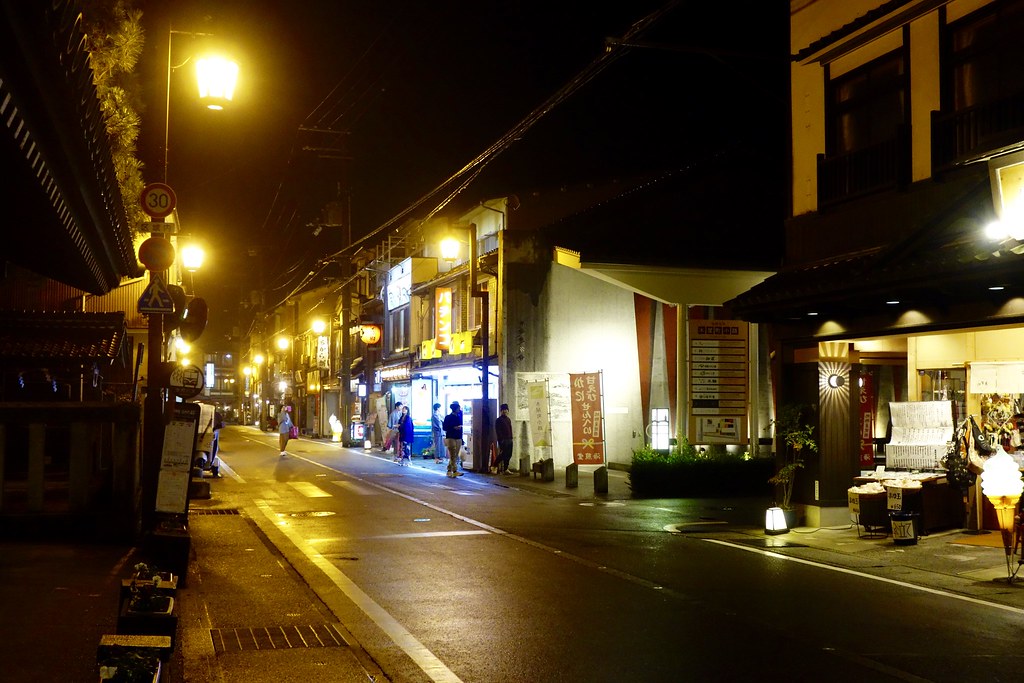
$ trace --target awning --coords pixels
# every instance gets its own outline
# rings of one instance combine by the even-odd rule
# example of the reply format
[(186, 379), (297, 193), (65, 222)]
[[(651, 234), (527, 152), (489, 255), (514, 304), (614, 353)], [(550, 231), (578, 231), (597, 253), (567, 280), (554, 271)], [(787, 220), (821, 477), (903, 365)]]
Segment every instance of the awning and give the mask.
[(0, 0), (0, 161), (6, 173), (0, 194), (4, 208), (4, 236), (0, 243), (0, 258), (89, 293), (103, 294), (116, 286), (122, 277), (139, 276), (140, 267), (135, 256), (127, 214), (122, 201), (82, 33), (76, 4), (72, 2), (35, 3), (18, 0)]
[[(869, 221), (891, 229), (891, 234), (905, 236), (888, 245), (840, 255), (792, 269), (785, 269), (726, 303), (736, 316), (747, 321), (813, 325), (826, 319), (843, 322), (836, 329), (847, 332), (883, 328), (888, 302), (899, 302), (899, 310), (930, 311), (919, 320), (921, 328), (938, 329), (960, 324), (972, 316), (992, 325), (1004, 321), (991, 317), (1009, 297), (1024, 296), (1024, 245), (1013, 241), (994, 246), (983, 238), (984, 226), (995, 217), (989, 180), (973, 173), (973, 183), (967, 188), (928, 181), (927, 201), (911, 201), (904, 195), (895, 195), (891, 203), (874, 203), (875, 213), (860, 209), (812, 216), (819, 239), (828, 240)], [(900, 212), (891, 209), (899, 201)]]

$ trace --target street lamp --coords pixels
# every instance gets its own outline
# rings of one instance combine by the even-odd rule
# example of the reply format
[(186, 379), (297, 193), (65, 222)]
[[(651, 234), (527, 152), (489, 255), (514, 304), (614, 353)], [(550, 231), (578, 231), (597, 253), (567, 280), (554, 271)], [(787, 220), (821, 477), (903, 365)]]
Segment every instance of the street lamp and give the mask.
[[(206, 56), (196, 59), (196, 73), (199, 97), (207, 108), (213, 110), (221, 110), (233, 98), (239, 71), (237, 63), (222, 57)], [(210, 38), (212, 34), (177, 31), (170, 27), (168, 35), (166, 86), (165, 125), (163, 171), (163, 181), (167, 184), (168, 170), (171, 81), (172, 72), (189, 62), (191, 57), (187, 58), (177, 66), (173, 66), (172, 55), (173, 35), (187, 35), (193, 38)]]
[(201, 268), (204, 261), (205, 254), (203, 249), (197, 244), (193, 242), (188, 242), (181, 250), (181, 262), (183, 267), (189, 274), (189, 293), (195, 296), (194, 273)]
[[(474, 222), (461, 227), (469, 232), (469, 278), (472, 296), (481, 299), (482, 305), (481, 336), (482, 346), (482, 355), (480, 364), (482, 381), (482, 406), (480, 418), (480, 444), (474, 439), (473, 458), (473, 469), (478, 472), (487, 472), (489, 467), (489, 453), (491, 441), (491, 424), (489, 398), (489, 292), (479, 287), (477, 281), (477, 227)], [(449, 236), (441, 241), (441, 257), (452, 262), (458, 257), (459, 243), (456, 238)]]

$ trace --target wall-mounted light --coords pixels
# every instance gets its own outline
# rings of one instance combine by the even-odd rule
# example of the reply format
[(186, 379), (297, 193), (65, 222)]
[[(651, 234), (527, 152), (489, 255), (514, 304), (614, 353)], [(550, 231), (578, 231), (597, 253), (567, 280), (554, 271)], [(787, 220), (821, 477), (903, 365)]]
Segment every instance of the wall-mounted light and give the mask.
[(846, 382), (846, 380), (844, 376), (837, 374), (830, 374), (827, 380), (828, 386), (834, 389), (840, 388), (844, 386)]

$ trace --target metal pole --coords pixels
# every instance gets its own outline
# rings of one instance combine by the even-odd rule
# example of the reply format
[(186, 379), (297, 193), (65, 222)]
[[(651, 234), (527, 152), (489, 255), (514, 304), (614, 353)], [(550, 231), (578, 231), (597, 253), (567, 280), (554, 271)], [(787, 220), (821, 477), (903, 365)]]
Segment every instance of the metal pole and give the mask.
[(489, 291), (478, 289), (477, 280), (477, 227), (475, 223), (469, 223), (470, 239), (470, 283), (472, 296), (481, 299), (483, 317), (481, 322), (482, 352), (481, 366), (482, 380), (482, 406), (479, 425), (479, 444), (474, 439), (473, 469), (478, 472), (487, 472), (489, 468), (489, 451), (491, 426), (489, 404)]

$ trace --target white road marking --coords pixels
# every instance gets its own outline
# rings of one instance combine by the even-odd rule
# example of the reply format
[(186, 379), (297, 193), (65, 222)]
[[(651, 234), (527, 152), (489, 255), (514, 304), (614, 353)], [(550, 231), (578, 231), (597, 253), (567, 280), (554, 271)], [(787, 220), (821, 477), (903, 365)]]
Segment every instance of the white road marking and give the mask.
[(441, 683), (462, 683), (460, 679), (389, 613), (364, 592), (348, 577), (329, 560), (322, 555), (294, 529), (289, 526), (278, 524), (272, 511), (265, 501), (258, 499), (255, 503), (266, 519), (280, 531), (354, 603), (371, 619), (434, 681)]
[(347, 480), (332, 480), (331, 483), (338, 486), (347, 491), (360, 495), (379, 495), (379, 491), (368, 488)]
[(288, 481), (288, 485), (292, 487), (304, 496), (312, 498), (327, 497), (331, 497), (331, 494), (312, 483), (299, 481)]
[(226, 472), (230, 477), (234, 479), (238, 482), (244, 484), (247, 482), (231, 468), (225, 460), (218, 455), (219, 465), (219, 470), (222, 472)]
[(465, 530), (461, 531), (428, 532), (397, 534), (369, 537), (375, 539), (419, 538), (462, 536), (477, 535), (490, 535), (491, 532), (483, 530)]
[(851, 569), (824, 564), (801, 558), (793, 557), (764, 549), (752, 547), (718, 539), (706, 539), (704, 541), (773, 558), (846, 574), (922, 592), (954, 599), (978, 605), (1014, 613), (1024, 616), (1024, 609), (991, 602), (942, 590), (870, 574)]

